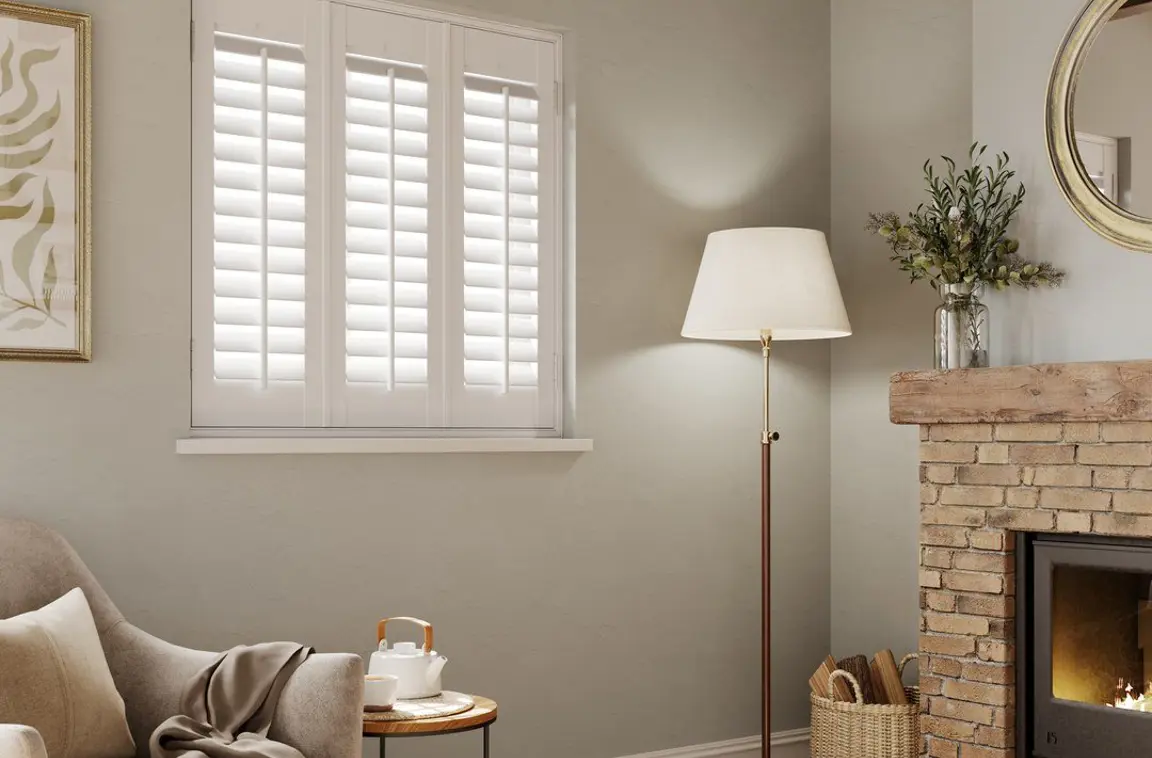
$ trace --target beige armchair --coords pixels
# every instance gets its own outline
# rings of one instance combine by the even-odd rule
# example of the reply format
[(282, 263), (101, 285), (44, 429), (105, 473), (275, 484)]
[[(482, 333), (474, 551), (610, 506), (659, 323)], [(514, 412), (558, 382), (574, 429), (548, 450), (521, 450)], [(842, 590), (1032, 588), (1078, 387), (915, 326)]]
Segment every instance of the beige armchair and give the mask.
[[(89, 602), (115, 684), (124, 701), (128, 722), (136, 745), (138, 758), (147, 758), (150, 734), (162, 721), (176, 713), (184, 685), (191, 676), (212, 660), (216, 654), (174, 646), (133, 627), (121, 614), (65, 539), (51, 530), (29, 522), (0, 518), (0, 619), (41, 608), (75, 587), (83, 589)], [(307, 758), (360, 758), (363, 675), (363, 660), (352, 654), (315, 654), (297, 670), (284, 689), (268, 736), (298, 749)], [(28, 727), (0, 725), (0, 758), (46, 758), (40, 735)]]

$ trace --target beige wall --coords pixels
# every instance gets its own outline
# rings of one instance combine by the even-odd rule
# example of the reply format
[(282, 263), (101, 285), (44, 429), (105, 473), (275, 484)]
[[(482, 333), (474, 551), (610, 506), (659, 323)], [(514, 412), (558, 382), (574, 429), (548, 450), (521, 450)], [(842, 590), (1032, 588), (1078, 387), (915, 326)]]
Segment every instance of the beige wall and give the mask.
[(1069, 271), (1067, 285), (1055, 292), (1021, 293), (995, 298), (992, 304), (992, 359), (1004, 365), (1057, 361), (1113, 360), (1152, 357), (1152, 334), (1147, 327), (1152, 314), (1152, 303), (1147, 294), (1152, 278), (1152, 256), (1128, 252), (1101, 239), (1078, 219), (1055, 185), (1045, 148), (1043, 105), (1051, 66), (1066, 30), (1083, 6), (1082, 0), (975, 0), (974, 123), (976, 136), (1009, 151), (1030, 191), (1017, 228), (1024, 254), (1047, 258)]
[[(828, 227), (829, 7), (827, 0), (471, 0), (461, 8), (566, 28), (576, 92), (578, 181), (576, 311), (578, 434), (597, 441), (590, 455), (246, 457), (177, 457), (173, 442), (188, 432), (189, 115), (188, 3), (171, 0), (56, 0), (95, 15), (95, 361), (90, 365), (0, 365), (0, 513), (36, 519), (60, 529), (76, 546), (127, 614), (144, 628), (184, 644), (216, 648), (264, 638), (295, 638), (328, 650), (368, 650), (382, 614), (414, 614), (435, 621), (448, 686), (493, 695), (503, 707), (493, 749), (507, 758), (615, 756), (755, 734), (758, 730), (758, 350), (684, 341), (677, 337), (706, 233), (753, 223)], [(828, 647), (829, 347), (788, 344), (776, 350), (777, 419), (782, 433), (775, 494), (776, 730), (806, 724), (806, 675)], [(434, 746), (453, 755), (473, 755), (475, 742), (462, 736)], [(405, 744), (402, 755), (430, 755), (431, 748)]]
[(888, 378), (894, 371), (932, 366), (932, 311), (938, 302), (927, 285), (912, 286), (889, 260), (883, 243), (862, 231), (869, 211), (909, 211), (923, 199), (922, 161), (939, 154), (964, 155), (971, 140), (971, 4), (965, 0), (832, 0), (832, 215), (832, 246), (854, 330), (853, 337), (833, 344), (832, 642), (836, 656), (872, 652), (886, 646), (903, 653), (916, 649), (918, 624), (917, 565), (918, 493), (916, 429), (888, 423)]

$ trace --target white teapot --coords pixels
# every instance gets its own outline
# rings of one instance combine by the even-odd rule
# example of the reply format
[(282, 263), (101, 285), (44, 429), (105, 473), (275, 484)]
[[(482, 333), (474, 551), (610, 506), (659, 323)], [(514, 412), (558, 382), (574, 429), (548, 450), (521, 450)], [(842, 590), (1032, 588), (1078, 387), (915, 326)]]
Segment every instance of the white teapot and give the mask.
[[(417, 699), (437, 696), (442, 693), (441, 673), (448, 659), (433, 650), (433, 627), (426, 621), (409, 617), (383, 618), (378, 624), (378, 650), (371, 655), (368, 675), (392, 675), (399, 679), (397, 699)], [(412, 642), (398, 642), (389, 649), (385, 626), (392, 621), (405, 621), (421, 626), (424, 631), (424, 644), (422, 649)]]

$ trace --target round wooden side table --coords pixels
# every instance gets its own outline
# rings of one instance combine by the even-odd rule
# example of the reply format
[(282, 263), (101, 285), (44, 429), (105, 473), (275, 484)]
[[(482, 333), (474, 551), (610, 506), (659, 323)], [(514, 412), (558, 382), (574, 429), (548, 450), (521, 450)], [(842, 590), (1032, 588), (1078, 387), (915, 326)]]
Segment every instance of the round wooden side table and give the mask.
[(379, 758), (386, 758), (386, 744), (388, 739), (432, 736), (462, 733), (479, 729), (483, 729), (483, 758), (490, 758), (489, 727), (496, 721), (498, 708), (496, 702), (481, 696), (473, 696), (475, 703), (474, 707), (462, 713), (444, 717), (398, 721), (363, 721), (362, 731), (363, 737), (375, 737), (379, 739)]

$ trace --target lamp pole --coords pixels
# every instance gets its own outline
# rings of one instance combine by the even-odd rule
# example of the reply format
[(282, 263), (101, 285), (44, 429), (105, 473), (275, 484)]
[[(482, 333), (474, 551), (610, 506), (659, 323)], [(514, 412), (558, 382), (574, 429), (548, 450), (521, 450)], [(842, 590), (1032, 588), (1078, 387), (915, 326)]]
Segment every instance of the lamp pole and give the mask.
[(771, 537), (771, 447), (779, 438), (779, 434), (770, 430), (770, 363), (772, 336), (771, 330), (761, 330), (760, 337), (763, 360), (763, 418), (761, 444), (762, 450), (761, 534), (762, 542), (761, 568), (762, 642), (761, 647), (762, 669), (762, 757), (768, 758), (771, 708), (771, 672), (770, 657), (771, 635), (770, 603), (771, 595), (770, 541)]

